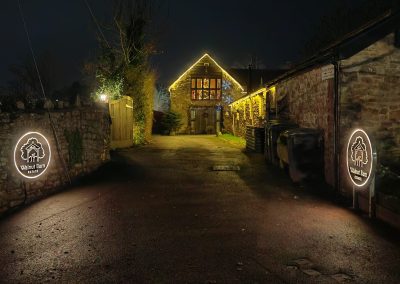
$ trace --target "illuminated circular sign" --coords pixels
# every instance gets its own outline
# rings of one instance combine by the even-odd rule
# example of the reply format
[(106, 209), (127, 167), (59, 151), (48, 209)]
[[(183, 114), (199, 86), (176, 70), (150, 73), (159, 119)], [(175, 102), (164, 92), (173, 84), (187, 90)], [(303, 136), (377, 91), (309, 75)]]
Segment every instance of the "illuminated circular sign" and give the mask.
[(20, 174), (26, 178), (33, 179), (38, 177), (44, 173), (47, 169), (50, 163), (51, 157), (51, 152), (50, 145), (48, 141), (45, 136), (40, 133), (36, 132), (29, 132), (21, 136), (16, 145), (14, 151), (14, 162), (15, 166)]
[(355, 186), (359, 187), (363, 187), (368, 185), (371, 180), (373, 173), (373, 168), (375, 165), (375, 155), (371, 141), (369, 137), (365, 131), (361, 129), (357, 129), (352, 132), (348, 141), (347, 150), (347, 160), (346, 158), (347, 165), (347, 170), (350, 177), (351, 181)]

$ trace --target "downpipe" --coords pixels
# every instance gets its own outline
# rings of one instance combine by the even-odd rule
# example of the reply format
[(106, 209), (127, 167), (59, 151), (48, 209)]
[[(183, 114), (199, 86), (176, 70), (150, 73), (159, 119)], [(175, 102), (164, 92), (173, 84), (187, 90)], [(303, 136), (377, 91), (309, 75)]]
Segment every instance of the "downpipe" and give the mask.
[(335, 184), (334, 182), (336, 192), (340, 192), (340, 168), (339, 170), (340, 162), (340, 103), (339, 105), (340, 99), (340, 63), (337, 58), (335, 58), (333, 63), (334, 67), (334, 126), (333, 124), (334, 132), (334, 162)]

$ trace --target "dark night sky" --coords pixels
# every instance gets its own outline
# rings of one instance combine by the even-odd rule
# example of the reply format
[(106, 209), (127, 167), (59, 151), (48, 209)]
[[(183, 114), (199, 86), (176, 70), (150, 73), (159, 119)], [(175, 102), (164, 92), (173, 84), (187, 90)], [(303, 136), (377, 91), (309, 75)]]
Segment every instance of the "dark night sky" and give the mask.
[[(161, 1), (152, 24), (152, 34), (155, 38), (159, 54), (152, 57), (152, 62), (157, 71), (160, 82), (169, 83), (173, 80), (206, 51), (225, 67), (245, 67), (249, 63), (251, 55), (256, 55), (261, 66), (271, 68), (279, 67), (289, 61), (296, 62), (301, 58), (301, 50), (305, 43), (315, 31), (321, 16), (338, 6), (338, 1), (305, 0), (301, 1), (295, 0), (277, 1), (255, 0), (251, 1), (215, 0), (192, 1), (184, 0)], [(83, 61), (95, 55), (97, 45), (96, 38), (96, 30), (83, 0), (37, 0), (33, 1), (21, 0), (35, 52), (39, 54), (45, 50), (51, 55), (63, 80), (61, 84), (68, 84), (75, 79), (79, 79)], [(30, 54), (16, 0), (3, 0), (0, 15), (0, 33), (2, 41), (0, 56), (0, 84), (4, 84), (10, 77), (8, 66), (20, 62)], [(100, 21), (104, 21), (111, 12), (111, 0), (88, 0), (94, 12)], [(354, 5), (360, 5), (364, 0), (348, 0)]]

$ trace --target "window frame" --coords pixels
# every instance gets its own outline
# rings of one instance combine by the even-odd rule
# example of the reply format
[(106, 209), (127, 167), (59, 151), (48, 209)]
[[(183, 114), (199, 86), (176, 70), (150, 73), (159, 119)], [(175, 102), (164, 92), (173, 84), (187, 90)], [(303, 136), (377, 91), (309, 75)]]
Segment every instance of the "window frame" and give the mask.
[[(190, 79), (191, 93), (190, 91), (191, 101), (222, 101), (222, 76), (192, 76)], [(214, 84), (214, 88), (211, 88), (211, 80), (215, 80)], [(207, 85), (209, 86), (205, 89), (205, 80), (208, 80)], [(211, 93), (215, 93), (214, 98), (211, 98)], [(198, 83), (200, 79), (200, 84)], [(205, 98), (205, 93), (207, 95)]]

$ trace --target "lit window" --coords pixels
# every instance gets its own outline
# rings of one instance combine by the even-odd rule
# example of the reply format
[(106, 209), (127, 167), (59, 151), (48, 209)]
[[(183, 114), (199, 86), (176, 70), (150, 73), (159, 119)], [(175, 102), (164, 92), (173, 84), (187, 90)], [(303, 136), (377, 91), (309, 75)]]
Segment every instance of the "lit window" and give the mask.
[(203, 87), (204, 89), (208, 89), (209, 87), (209, 79), (204, 79), (203, 82)]
[(215, 100), (216, 98), (216, 90), (211, 89), (210, 92), (210, 98), (211, 100)]
[(203, 90), (203, 100), (209, 100), (210, 99), (209, 94), (209, 90)]
[(202, 90), (197, 90), (196, 95), (197, 93), (196, 98), (197, 100), (201, 100), (202, 98)]
[(202, 87), (202, 79), (199, 79), (198, 77), (197, 82), (197, 89), (201, 89)]
[(221, 100), (221, 82), (222, 82), (221, 78), (217, 78), (213, 77), (215, 78), (191, 78), (191, 99), (194, 100)]
[(216, 89), (216, 79), (210, 79), (210, 89)]

